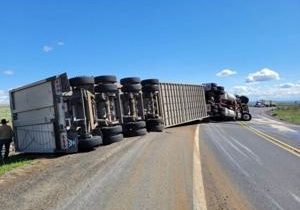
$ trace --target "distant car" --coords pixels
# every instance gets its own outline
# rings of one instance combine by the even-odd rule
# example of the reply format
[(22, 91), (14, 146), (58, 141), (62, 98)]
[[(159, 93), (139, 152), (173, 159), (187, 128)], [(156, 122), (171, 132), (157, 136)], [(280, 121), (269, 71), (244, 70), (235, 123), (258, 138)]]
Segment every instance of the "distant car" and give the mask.
[(265, 105), (263, 103), (259, 102), (258, 101), (255, 105), (255, 107), (265, 107)]

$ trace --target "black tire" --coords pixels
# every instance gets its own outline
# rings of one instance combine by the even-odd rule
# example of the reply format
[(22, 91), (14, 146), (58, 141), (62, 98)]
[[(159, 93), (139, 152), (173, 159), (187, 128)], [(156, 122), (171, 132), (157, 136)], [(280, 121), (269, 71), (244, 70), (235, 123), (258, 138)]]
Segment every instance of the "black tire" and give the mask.
[(147, 113), (145, 116), (146, 119), (153, 119), (157, 117), (158, 116), (154, 113)]
[(104, 136), (103, 139), (103, 143), (104, 145), (108, 145), (114, 143), (122, 141), (124, 137), (122, 133), (119, 134), (107, 136)]
[(132, 122), (136, 122), (135, 121), (132, 116), (123, 116), (123, 126), (128, 123)]
[(212, 87), (212, 90), (213, 92), (218, 91), (217, 87), (213, 86), (215, 87)]
[(218, 109), (217, 105), (213, 104), (211, 104), (211, 109)]
[(141, 128), (143, 129), (140, 129), (133, 131), (133, 135), (134, 134), (137, 136), (142, 136), (147, 134), (147, 132), (146, 128)]
[(138, 121), (136, 122), (129, 122), (123, 125), (124, 130), (128, 130), (130, 131), (134, 130), (138, 130), (146, 127), (146, 122), (144, 121)]
[(245, 121), (250, 121), (252, 119), (252, 115), (249, 113), (243, 113), (242, 116), (242, 120)]
[(146, 135), (147, 133), (147, 132), (146, 128), (140, 128), (142, 129), (128, 131), (124, 132), (124, 135), (127, 137), (142, 136)]
[(223, 90), (218, 90), (218, 94), (221, 95), (225, 94), (225, 91)]
[(206, 91), (205, 94), (206, 99), (211, 99), (209, 98), (213, 97), (214, 93), (213, 95), (212, 91)]
[(95, 92), (101, 93), (106, 92), (117, 92), (118, 90), (118, 89), (117, 85), (113, 84), (100, 84), (94, 88)]
[(146, 85), (158, 85), (159, 84), (159, 80), (157, 79), (145, 79), (147, 80), (142, 80), (141, 83), (143, 86)]
[(241, 96), (239, 97), (241, 102), (242, 103), (247, 104), (249, 102), (249, 98), (245, 96)]
[(100, 136), (93, 136), (89, 138), (87, 138), (79, 139), (78, 144), (78, 149), (81, 150), (90, 150), (97, 146), (100, 146), (98, 145), (102, 144), (102, 137)]
[(129, 84), (131, 85), (126, 85), (121, 88), (122, 91), (125, 92), (138, 92), (142, 90), (142, 88), (141, 84)]
[(146, 85), (148, 86), (143, 86), (142, 89), (143, 92), (154, 92), (159, 91), (159, 86), (157, 85)]
[(164, 125), (162, 124), (158, 124), (160, 125), (156, 125), (147, 127), (147, 129), (148, 131), (161, 132), (164, 130)]
[(214, 113), (218, 113), (219, 112), (218, 108), (213, 108), (212, 111)]
[(220, 111), (219, 113), (222, 117), (226, 118), (226, 112), (224, 111)]
[(215, 83), (210, 83), (211, 87), (217, 87), (217, 84)]
[(163, 119), (155, 118), (151, 119), (148, 119), (146, 122), (147, 127), (150, 126), (154, 126), (162, 124), (164, 124), (164, 123)]
[(95, 82), (96, 84), (105, 83), (116, 83), (117, 81), (117, 80), (116, 76), (112, 75), (101, 75), (103, 76), (99, 76), (95, 77)]
[(223, 107), (219, 107), (219, 109), (217, 110), (224, 112), (225, 110), (225, 108)]
[(217, 86), (218, 91), (219, 90), (223, 90), (224, 92), (224, 87), (222, 86)]
[(81, 77), (76, 77), (69, 79), (69, 81), (70, 85), (74, 87), (83, 85), (93, 85), (95, 82), (93, 77), (89, 76), (79, 76)]
[(107, 127), (102, 127), (101, 131), (102, 131), (103, 136), (109, 136), (118, 134), (122, 133), (122, 126), (120, 125), (115, 125), (117, 126)]
[(120, 80), (120, 83), (123, 85), (133, 84), (137, 84), (141, 83), (141, 79), (138, 77), (127, 77), (129, 78), (124, 78)]

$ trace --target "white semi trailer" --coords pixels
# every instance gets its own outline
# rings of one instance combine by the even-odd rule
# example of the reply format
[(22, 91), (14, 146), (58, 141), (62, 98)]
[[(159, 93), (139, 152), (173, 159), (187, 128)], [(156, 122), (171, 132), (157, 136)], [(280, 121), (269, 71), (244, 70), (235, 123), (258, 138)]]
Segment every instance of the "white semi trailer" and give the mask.
[(129, 136), (144, 135), (148, 132), (161, 131), (165, 128), (198, 120), (208, 117), (205, 99), (205, 93), (203, 85), (176, 84), (172, 83), (162, 83), (155, 79), (144, 80), (140, 85), (138, 78), (126, 78), (121, 80), (122, 86), (116, 84), (116, 78), (112, 76), (105, 76), (91, 77), (76, 77), (68, 80), (67, 73), (45, 79), (10, 91), (10, 97), (13, 127), (15, 134), (14, 140), (17, 152), (30, 153), (73, 153), (81, 149), (90, 149), (103, 143), (107, 144), (122, 140), (124, 135)]

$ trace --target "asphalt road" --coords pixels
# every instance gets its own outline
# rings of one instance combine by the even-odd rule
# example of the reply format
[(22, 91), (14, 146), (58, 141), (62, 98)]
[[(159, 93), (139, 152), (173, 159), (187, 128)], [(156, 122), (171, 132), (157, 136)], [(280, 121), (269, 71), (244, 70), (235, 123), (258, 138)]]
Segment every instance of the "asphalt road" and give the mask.
[(272, 109), (273, 108), (251, 108), (250, 111), (253, 116), (253, 120), (249, 122), (247, 122), (247, 124), (261, 131), (263, 131), (279, 139), (285, 143), (294, 147), (300, 149), (300, 125), (298, 125), (292, 124), (275, 119), (266, 113)]
[[(296, 210), (300, 209), (300, 156), (291, 149), (282, 145), (288, 144), (299, 150), (300, 137), (299, 126), (292, 125), (282, 122), (274, 120), (265, 114), (266, 109), (250, 109), (253, 116), (253, 121), (241, 124), (240, 122), (228, 122), (201, 124), (200, 128), (200, 150), (207, 201), (208, 209), (263, 209)], [(233, 198), (232, 207), (223, 201)], [(236, 206), (238, 201), (241, 206)], [(227, 195), (231, 192), (231, 197)]]
[[(195, 194), (198, 199), (201, 194), (201, 170), (194, 176), (194, 141), (196, 125), (167, 129), (162, 133), (150, 133), (143, 137), (132, 138), (107, 146), (98, 147), (95, 151), (41, 160), (32, 166), (11, 172), (0, 178), (0, 210), (11, 209), (95, 209), (134, 209), (138, 210), (145, 209), (194, 209), (200, 203), (195, 203)], [(194, 186), (197, 186), (196, 194)]]
[(253, 120), (245, 123), (237, 122), (203, 123), (167, 129), (162, 133), (150, 133), (143, 137), (130, 138), (112, 145), (99, 147), (95, 151), (57, 157), (45, 157), (26, 167), (14, 170), (0, 177), (0, 210), (13, 209), (120, 209), (204, 209), (220, 210), (277, 209), (300, 209), (300, 156), (297, 152), (299, 148), (299, 127), (275, 120), (266, 115), (264, 109), (252, 109)]

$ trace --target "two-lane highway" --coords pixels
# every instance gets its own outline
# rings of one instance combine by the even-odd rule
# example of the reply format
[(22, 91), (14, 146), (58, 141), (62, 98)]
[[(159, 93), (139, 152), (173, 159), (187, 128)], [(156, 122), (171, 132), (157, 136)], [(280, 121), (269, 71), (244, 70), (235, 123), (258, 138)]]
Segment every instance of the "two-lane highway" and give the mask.
[(227, 122), (195, 124), (167, 129), (161, 133), (150, 133), (146, 136), (127, 139), (121, 142), (107, 146), (100, 147), (91, 152), (69, 155), (37, 161), (33, 164), (10, 172), (0, 178), (0, 209), (108, 209), (212, 209), (224, 209), (233, 210), (254, 209), (263, 210), (267, 209), (292, 210), (300, 210), (300, 156), (292, 148), (299, 149), (299, 127), (274, 120), (258, 110), (251, 110), (254, 116), (251, 122)]
[[(229, 122), (201, 124), (200, 135), (200, 146), (204, 177), (204, 181), (206, 189), (208, 209), (216, 209), (220, 208), (235, 209), (300, 209), (300, 157), (294, 152), (290, 151), (269, 138), (274, 139), (292, 146), (292, 148), (296, 148), (300, 141), (300, 138), (292, 138), (300, 134), (296, 126), (283, 123), (272, 119), (263, 114), (258, 110), (251, 110), (254, 116), (252, 121), (245, 124), (238, 122)], [(234, 199), (233, 202), (226, 203), (226, 201)]]

